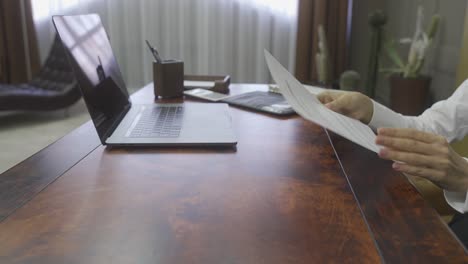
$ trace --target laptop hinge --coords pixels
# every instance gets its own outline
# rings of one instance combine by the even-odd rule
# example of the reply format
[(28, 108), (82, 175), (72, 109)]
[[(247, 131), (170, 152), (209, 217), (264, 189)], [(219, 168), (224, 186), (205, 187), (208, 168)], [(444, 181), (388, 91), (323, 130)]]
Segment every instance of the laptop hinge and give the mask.
[(108, 130), (105, 134), (104, 137), (104, 142), (103, 142), (104, 144), (107, 140), (114, 132), (126, 115), (129, 111), (132, 105), (130, 102), (125, 108), (115, 120)]

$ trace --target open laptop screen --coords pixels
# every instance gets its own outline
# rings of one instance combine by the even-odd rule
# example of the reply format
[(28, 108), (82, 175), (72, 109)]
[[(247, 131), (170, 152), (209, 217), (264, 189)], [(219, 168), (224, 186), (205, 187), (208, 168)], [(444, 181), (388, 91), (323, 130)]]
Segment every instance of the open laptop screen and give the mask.
[(127, 90), (118, 65), (115, 58), (106, 32), (102, 24), (99, 16), (95, 14), (89, 15), (65, 16), (54, 16), (53, 21), (56, 29), (69, 56), (69, 60), (73, 69), (92, 119), (95, 125), (101, 141), (104, 142), (130, 106), (129, 97)]

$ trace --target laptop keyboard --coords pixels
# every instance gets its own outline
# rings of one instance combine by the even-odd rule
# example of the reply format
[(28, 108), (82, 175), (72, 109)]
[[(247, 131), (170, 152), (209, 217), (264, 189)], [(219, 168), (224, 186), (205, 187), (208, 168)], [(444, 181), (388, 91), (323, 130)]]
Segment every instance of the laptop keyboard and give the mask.
[(138, 122), (135, 126), (130, 133), (129, 138), (174, 138), (179, 137), (182, 124), (182, 120), (184, 108), (179, 106), (167, 106), (162, 107), (157, 107), (144, 109)]

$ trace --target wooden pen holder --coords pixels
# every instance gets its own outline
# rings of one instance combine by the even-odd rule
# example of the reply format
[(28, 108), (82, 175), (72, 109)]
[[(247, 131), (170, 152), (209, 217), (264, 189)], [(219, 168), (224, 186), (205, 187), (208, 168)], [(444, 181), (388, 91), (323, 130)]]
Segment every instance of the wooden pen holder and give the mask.
[(156, 98), (172, 98), (183, 97), (184, 87), (184, 65), (183, 61), (177, 60), (165, 60), (161, 62), (153, 62), (154, 93)]

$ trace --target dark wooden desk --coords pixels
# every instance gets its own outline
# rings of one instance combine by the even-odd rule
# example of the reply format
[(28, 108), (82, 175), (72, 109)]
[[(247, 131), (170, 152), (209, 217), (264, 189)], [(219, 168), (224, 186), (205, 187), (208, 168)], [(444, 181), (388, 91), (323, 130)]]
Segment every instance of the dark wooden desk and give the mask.
[[(434, 210), (429, 207), (404, 176), (392, 171), (390, 164), (364, 149), (298, 117), (280, 118), (232, 108), (234, 124), (239, 140), (237, 148), (215, 149), (211, 148), (171, 149), (167, 148), (109, 149), (101, 146), (93, 126), (88, 123), (0, 176), (0, 263), (331, 263), (468, 263), (465, 250)], [(150, 85), (133, 96), (134, 102), (147, 103), (154, 101)], [(267, 88), (260, 85), (231, 85), (232, 92)]]

